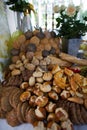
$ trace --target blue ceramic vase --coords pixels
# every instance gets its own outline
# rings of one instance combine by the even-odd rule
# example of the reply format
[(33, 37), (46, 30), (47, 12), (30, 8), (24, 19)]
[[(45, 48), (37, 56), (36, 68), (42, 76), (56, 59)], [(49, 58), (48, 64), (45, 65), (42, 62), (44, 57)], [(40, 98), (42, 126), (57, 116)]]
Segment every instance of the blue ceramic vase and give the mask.
[(81, 40), (82, 39), (76, 38), (74, 39), (69, 39), (68, 42), (68, 54), (75, 56), (77, 56), (79, 48), (80, 48)]

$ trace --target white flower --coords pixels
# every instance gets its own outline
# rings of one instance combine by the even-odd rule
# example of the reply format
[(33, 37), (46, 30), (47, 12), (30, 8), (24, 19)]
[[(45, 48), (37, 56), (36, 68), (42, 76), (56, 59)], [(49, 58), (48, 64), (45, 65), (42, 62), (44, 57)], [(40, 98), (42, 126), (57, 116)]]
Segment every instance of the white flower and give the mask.
[(61, 8), (57, 5), (56, 4), (53, 8), (54, 13), (59, 13), (60, 9)]
[(66, 8), (66, 6), (65, 5), (61, 5), (60, 10), (65, 10)]
[(71, 17), (75, 15), (76, 11), (76, 7), (74, 5), (70, 5), (67, 7), (66, 14)]

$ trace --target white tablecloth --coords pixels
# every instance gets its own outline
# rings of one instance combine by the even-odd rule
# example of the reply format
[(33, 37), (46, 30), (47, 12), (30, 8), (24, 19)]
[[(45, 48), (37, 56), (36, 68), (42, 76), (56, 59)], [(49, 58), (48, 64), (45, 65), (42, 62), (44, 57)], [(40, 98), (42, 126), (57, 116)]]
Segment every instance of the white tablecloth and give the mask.
[(22, 124), (16, 127), (11, 127), (11, 126), (7, 124), (6, 120), (4, 120), (0, 119), (0, 130), (33, 130), (33, 126), (29, 124)]
[[(23, 124), (19, 126), (16, 127), (12, 127), (7, 124), (6, 120), (4, 120), (0, 119), (0, 130), (33, 130), (33, 126), (29, 124)], [(75, 129), (73, 130), (87, 130), (87, 125), (82, 125), (84, 126), (74, 126)]]

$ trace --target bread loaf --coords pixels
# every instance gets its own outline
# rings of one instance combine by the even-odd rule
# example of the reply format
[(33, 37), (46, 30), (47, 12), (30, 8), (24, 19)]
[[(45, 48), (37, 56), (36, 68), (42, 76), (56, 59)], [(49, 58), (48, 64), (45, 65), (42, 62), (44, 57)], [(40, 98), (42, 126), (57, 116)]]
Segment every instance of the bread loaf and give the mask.
[(59, 56), (62, 60), (76, 64), (80, 65), (87, 66), (87, 60), (78, 58), (74, 56), (72, 56), (68, 54), (64, 53), (60, 53)]

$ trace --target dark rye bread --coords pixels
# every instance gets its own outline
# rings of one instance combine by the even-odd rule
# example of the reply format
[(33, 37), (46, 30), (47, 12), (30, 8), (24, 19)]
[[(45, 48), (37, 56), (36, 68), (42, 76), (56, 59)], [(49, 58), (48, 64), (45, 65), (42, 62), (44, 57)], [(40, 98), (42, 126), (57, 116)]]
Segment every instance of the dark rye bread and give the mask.
[(87, 112), (85, 108), (83, 106), (76, 103), (73, 103), (69, 101), (65, 100), (60, 100), (57, 102), (57, 106), (60, 107), (64, 108), (67, 112), (69, 116), (69, 117), (73, 123), (78, 125), (78, 124), (82, 125), (80, 124), (84, 125), (82, 124), (87, 124)]
[(57, 107), (62, 107), (63, 105), (63, 101), (65, 100), (59, 99), (57, 103)]
[(60, 99), (60, 106), (63, 108), (65, 108), (66, 100), (62, 100), (62, 103)]
[(23, 81), (22, 75), (18, 76), (17, 74), (17, 76), (13, 76), (9, 77), (9, 79), (7, 85), (10, 86), (12, 85), (17, 87), (20, 86), (20, 85)]
[(71, 120), (73, 124), (78, 125), (81, 123), (79, 121), (76, 114), (76, 110), (75, 105), (77, 104), (73, 103), (70, 103), (69, 110), (69, 114), (70, 120)]
[(15, 77), (15, 86), (18, 86), (19, 87), (23, 81), (22, 75), (18, 75), (16, 76)]
[(69, 108), (69, 113), (68, 113), (71, 121), (74, 123), (75, 123), (73, 116), (72, 110), (73, 104), (71, 102)]
[(26, 101), (25, 103), (24, 101), (21, 107), (21, 114), (24, 121), (26, 122), (26, 118), (25, 118), (27, 110), (29, 110), (30, 106), (29, 108), (29, 103)]
[(20, 96), (23, 92), (23, 90), (19, 89), (18, 91), (14, 93), (11, 100), (12, 100), (11, 104), (14, 109), (16, 109), (16, 108), (20, 101)]
[(70, 102), (66, 100), (59, 99), (57, 103), (57, 107), (61, 107), (64, 108), (68, 113), (69, 110)]
[(17, 117), (16, 111), (13, 109), (11, 111), (6, 114), (6, 119), (8, 124), (13, 127), (20, 125), (20, 123)]
[(71, 101), (70, 103), (68, 100), (66, 107), (67, 112), (69, 113), (69, 109)]
[(80, 106), (80, 113), (85, 123), (86, 125), (87, 123), (87, 111), (84, 106)]
[(17, 117), (20, 123), (24, 123), (24, 120), (21, 112), (21, 108), (23, 104), (23, 102), (20, 102), (17, 106), (16, 110), (17, 114)]
[(63, 107), (67, 112), (68, 113), (69, 113), (69, 109), (70, 105), (71, 102), (70, 102), (66, 100), (65, 101), (63, 104), (65, 104), (63, 106), (65, 107)]
[(75, 106), (77, 118), (79, 120), (80, 124), (85, 124), (85, 122), (82, 117), (80, 109), (80, 105), (79, 104), (75, 104)]
[(10, 76), (8, 79), (6, 85), (7, 83), (7, 86), (13, 85), (14, 87), (15, 85), (14, 86), (15, 82), (15, 76)]
[(26, 69), (23, 71), (22, 72), (22, 76), (24, 81), (28, 81), (29, 79), (32, 75), (33, 71), (32, 70), (30, 71)]
[(12, 107), (13, 105), (13, 100), (12, 100), (15, 93), (17, 93), (20, 89), (16, 87), (14, 87), (10, 95), (9, 96), (9, 102)]
[(66, 110), (67, 108), (66, 109), (67, 101), (67, 100), (63, 100), (62, 108)]

